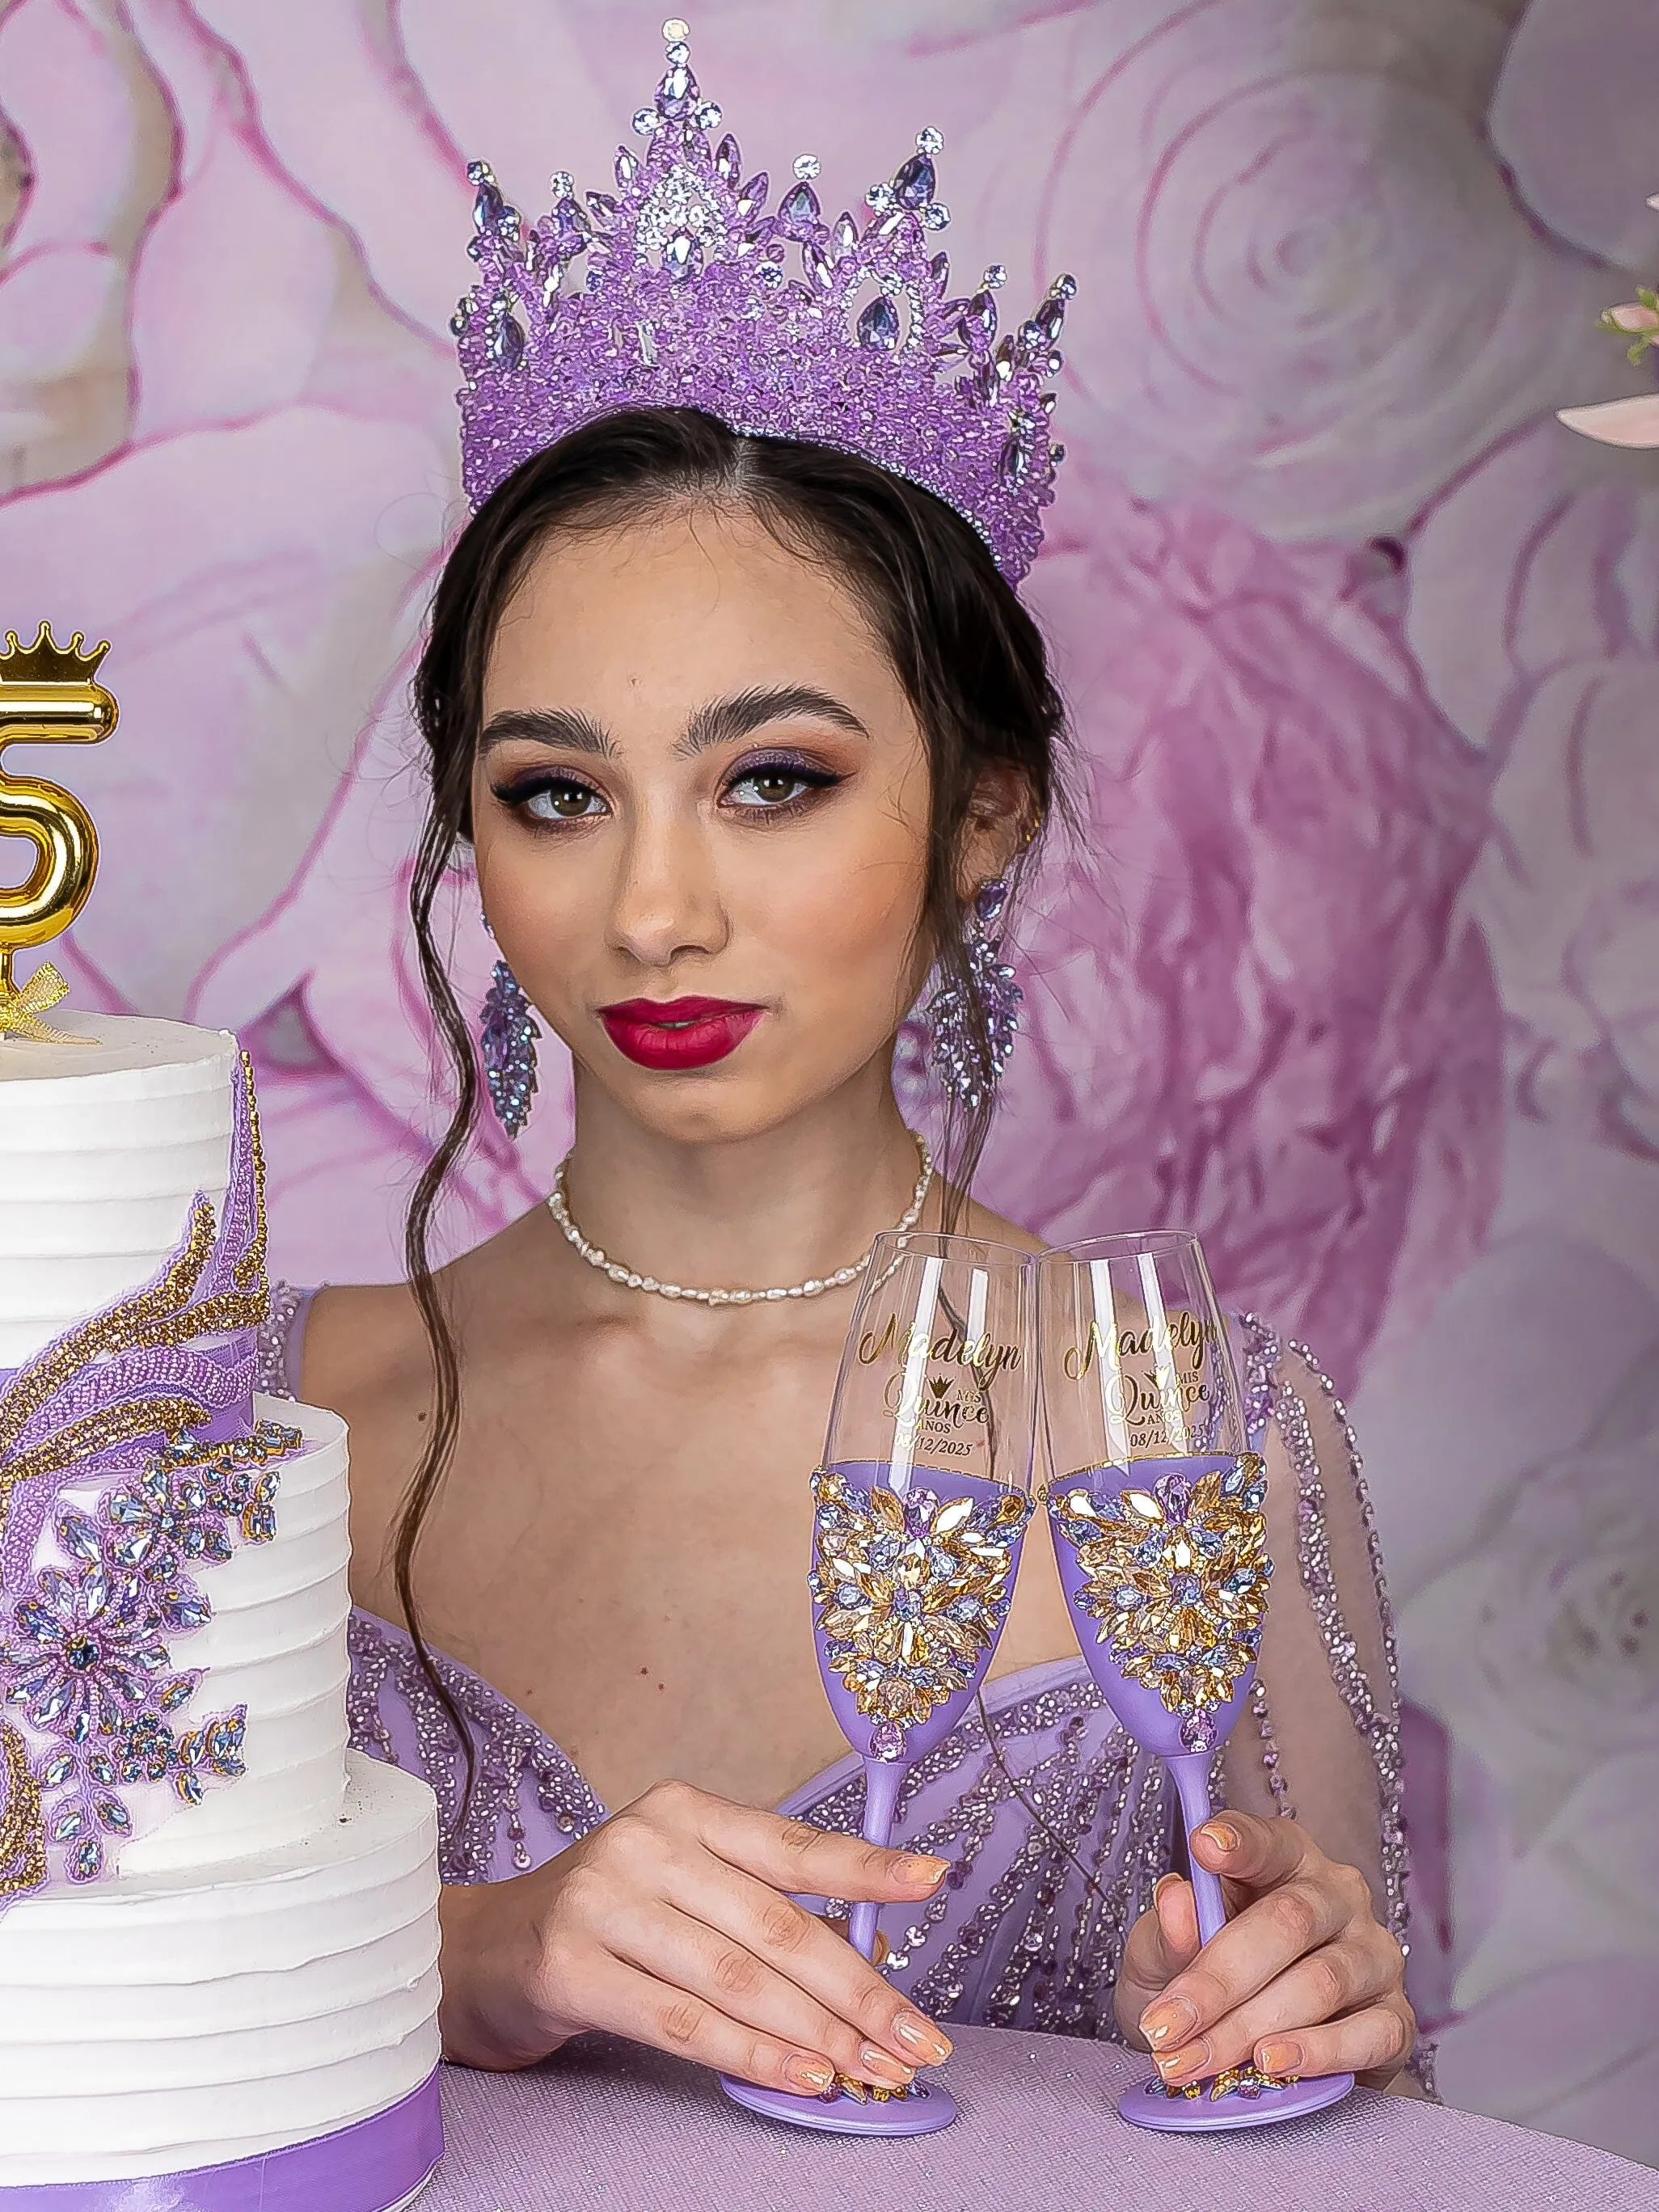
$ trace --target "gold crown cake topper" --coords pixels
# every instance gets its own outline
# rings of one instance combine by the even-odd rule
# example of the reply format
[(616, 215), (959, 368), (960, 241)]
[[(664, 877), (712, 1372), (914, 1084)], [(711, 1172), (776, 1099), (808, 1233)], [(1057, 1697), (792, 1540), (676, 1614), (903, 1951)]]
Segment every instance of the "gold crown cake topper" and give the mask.
[(7, 631), (5, 649), (0, 653), (0, 682), (14, 684), (90, 684), (109, 647), (107, 640), (87, 653), (82, 651), (83, 633), (75, 631), (67, 647), (60, 647), (53, 638), (49, 622), (43, 621), (31, 646), (21, 646), (16, 630)]
[[(73, 922), (91, 892), (97, 866), (98, 844), (93, 818), (74, 794), (46, 780), (12, 775), (0, 766), (0, 836), (27, 837), (37, 849), (30, 875), (15, 889), (0, 888), (0, 1046), (9, 1036), (44, 1042), (82, 1042), (46, 1024), (40, 1017), (66, 995), (68, 986), (56, 967), (46, 962), (20, 988), (12, 980), (15, 952), (46, 943)], [(11, 743), (99, 743), (113, 731), (119, 714), (115, 698), (95, 678), (108, 644), (82, 652), (83, 634), (76, 631), (66, 648), (58, 646), (45, 620), (27, 647), (9, 630), (0, 659), (0, 756)]]

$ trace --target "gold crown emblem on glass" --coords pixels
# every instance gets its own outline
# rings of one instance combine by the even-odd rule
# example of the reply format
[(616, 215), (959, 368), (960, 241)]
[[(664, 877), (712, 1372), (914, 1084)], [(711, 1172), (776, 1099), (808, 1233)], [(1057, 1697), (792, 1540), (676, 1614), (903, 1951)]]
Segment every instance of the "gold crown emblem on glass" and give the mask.
[[(0, 761), (0, 836), (27, 838), (35, 846), (35, 862), (27, 878), (14, 889), (0, 888), (0, 1042), (10, 1036), (42, 1042), (79, 1042), (40, 1018), (66, 994), (68, 987), (58, 969), (46, 962), (20, 988), (12, 980), (15, 953), (51, 941), (76, 919), (90, 893), (97, 869), (98, 845), (93, 818), (74, 794), (43, 779), (10, 774)], [(66, 647), (59, 647), (44, 620), (32, 645), (21, 647), (15, 631), (9, 631), (0, 659), (0, 756), (12, 744), (100, 743), (113, 731), (119, 714), (115, 698), (95, 678), (108, 643), (83, 653), (82, 632), (76, 632)]]

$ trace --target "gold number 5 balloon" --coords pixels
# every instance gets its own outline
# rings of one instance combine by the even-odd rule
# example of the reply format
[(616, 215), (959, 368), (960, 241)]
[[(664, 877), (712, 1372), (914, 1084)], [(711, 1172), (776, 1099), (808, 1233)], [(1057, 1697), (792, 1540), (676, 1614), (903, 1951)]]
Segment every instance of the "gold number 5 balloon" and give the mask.
[[(39, 1018), (68, 991), (63, 977), (50, 963), (44, 964), (21, 988), (13, 983), (14, 953), (48, 942), (70, 925), (92, 890), (99, 849), (92, 817), (72, 793), (46, 780), (13, 775), (0, 763), (0, 836), (27, 838), (37, 850), (33, 871), (15, 890), (0, 887), (0, 1041), (9, 1035), (64, 1042), (69, 1039)], [(7, 633), (6, 650), (0, 653), (0, 757), (14, 743), (88, 743), (102, 741), (117, 726), (116, 699), (94, 678), (108, 644), (82, 653), (80, 631), (61, 649), (44, 621), (32, 646), (21, 647), (15, 631)]]

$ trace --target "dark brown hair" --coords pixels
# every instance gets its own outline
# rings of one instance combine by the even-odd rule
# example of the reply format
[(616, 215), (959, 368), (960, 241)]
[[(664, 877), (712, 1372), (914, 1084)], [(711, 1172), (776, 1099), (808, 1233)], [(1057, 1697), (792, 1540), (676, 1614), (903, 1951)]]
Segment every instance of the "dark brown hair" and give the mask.
[[(708, 505), (750, 512), (801, 557), (819, 560), (855, 593), (885, 645), (924, 734), (930, 767), (931, 813), (922, 921), (926, 951), (942, 980), (965, 981), (959, 858), (981, 776), (1001, 769), (1024, 786), (1028, 825), (1035, 834), (1054, 805), (1063, 711), (1038, 630), (971, 526), (931, 495), (860, 457), (817, 445), (742, 436), (697, 410), (614, 412), (585, 426), (521, 465), (483, 503), (455, 544), (435, 589), (427, 643), (412, 685), (415, 717), (428, 750), (431, 799), (412, 877), (410, 907), (420, 967), (454, 1086), (455, 1111), (411, 1198), (404, 1235), (406, 1270), (431, 1347), (434, 1418), (393, 1532), (395, 1582), (422, 1669), (457, 1728), (471, 1771), (469, 1735), (436, 1673), (421, 1632), (411, 1581), (419, 1534), (453, 1454), (460, 1417), (460, 1379), (455, 1337), (431, 1267), (431, 1222), (450, 1170), (470, 1141), (481, 1103), (472, 1037), (434, 940), (433, 905), (459, 843), (471, 838), (471, 787), (486, 666), (497, 625), (538, 549), (556, 535), (614, 528), (669, 508)], [(941, 1159), (952, 1183), (947, 1227), (970, 1184), (992, 1117), (988, 1080), (978, 1110), (946, 1109)], [(988, 1075), (988, 1039), (976, 1039)]]

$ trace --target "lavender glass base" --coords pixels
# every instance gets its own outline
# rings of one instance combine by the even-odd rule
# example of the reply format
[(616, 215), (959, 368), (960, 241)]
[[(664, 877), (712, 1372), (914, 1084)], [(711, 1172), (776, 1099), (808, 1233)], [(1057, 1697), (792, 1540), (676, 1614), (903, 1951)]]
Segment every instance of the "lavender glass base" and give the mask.
[(1319, 2112), (1343, 2100), (1355, 2086), (1351, 2073), (1301, 2079), (1281, 2089), (1264, 2090), (1252, 2097), (1233, 2091), (1212, 2101), (1206, 2090), (1200, 2098), (1169, 2097), (1155, 2077), (1139, 2082), (1125, 2093), (1117, 2107), (1122, 2118), (1136, 2126), (1164, 2132), (1200, 2132), (1262, 2126)]
[(760, 2116), (811, 2129), (866, 2136), (910, 2136), (936, 2131), (948, 2125), (957, 2118), (957, 2106), (949, 2093), (935, 2081), (917, 2084), (921, 2094), (869, 2104), (842, 2094), (829, 2100), (769, 2089), (731, 2077), (720, 2076), (721, 2085), (730, 2100)]

